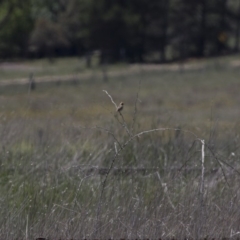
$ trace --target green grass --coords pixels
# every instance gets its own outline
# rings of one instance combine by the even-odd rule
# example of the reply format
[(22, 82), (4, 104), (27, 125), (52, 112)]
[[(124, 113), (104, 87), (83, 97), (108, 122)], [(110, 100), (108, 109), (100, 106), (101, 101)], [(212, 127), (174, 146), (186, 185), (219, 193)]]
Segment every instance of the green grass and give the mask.
[[(34, 91), (29, 92), (28, 85), (10, 85), (0, 87), (0, 137), (1, 141), (0, 164), (0, 227), (0, 236), (4, 239), (28, 238), (32, 239), (42, 236), (52, 239), (59, 238), (92, 238), (97, 236), (103, 238), (172, 238), (228, 237), (239, 231), (239, 172), (239, 109), (240, 99), (238, 91), (240, 86), (238, 68), (217, 68), (210, 62), (204, 62), (205, 66), (203, 70), (172, 71), (148, 70), (137, 66), (137, 71), (128, 71), (134, 66), (112, 66), (108, 81), (104, 81), (101, 73), (90, 75), (85, 78), (77, 77), (73, 80), (68, 81), (37, 83)], [(180, 128), (184, 131), (165, 130), (144, 134), (130, 142), (115, 160), (113, 168), (140, 168), (153, 169), (144, 174), (133, 172), (114, 175), (114, 171), (110, 172), (102, 193), (104, 176), (85, 171), (86, 168), (109, 167), (113, 161), (116, 151), (120, 151), (121, 147), (130, 137), (114, 116), (115, 109), (109, 98), (102, 90), (108, 90), (117, 104), (122, 101), (126, 104), (123, 113), (127, 125), (131, 130), (139, 81), (141, 82), (138, 98), (137, 111), (133, 133), (163, 127)], [(207, 143), (205, 150), (205, 195), (200, 195), (201, 171), (201, 143), (196, 137), (183, 130), (190, 130)], [(70, 72), (76, 59), (64, 59), (59, 61), (66, 68), (58, 71), (61, 76), (66, 69)], [(224, 59), (220, 59), (221, 66), (225, 66)], [(99, 216), (96, 211), (101, 202)], [(227, 65), (230, 59), (225, 59)]]

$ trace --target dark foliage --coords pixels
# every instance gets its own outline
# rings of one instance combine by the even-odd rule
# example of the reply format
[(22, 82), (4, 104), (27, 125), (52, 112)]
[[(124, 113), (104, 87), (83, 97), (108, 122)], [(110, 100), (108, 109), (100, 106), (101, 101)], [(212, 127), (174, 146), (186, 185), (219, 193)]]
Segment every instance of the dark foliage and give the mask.
[(35, 1), (25, 0), (20, 5), (17, 0), (7, 1), (1, 0), (0, 5), (1, 9), (0, 16), (0, 58), (21, 57), (47, 57), (69, 55), (89, 55), (93, 50), (101, 50), (100, 63), (121, 61), (138, 62), (149, 61), (162, 62), (193, 57), (205, 57), (224, 54), (239, 50), (240, 12), (240, 1), (212, 0), (154, 0), (150, 1), (144, 0), (118, 0), (114, 1), (102, 0), (95, 1), (91, 0), (73, 0)]

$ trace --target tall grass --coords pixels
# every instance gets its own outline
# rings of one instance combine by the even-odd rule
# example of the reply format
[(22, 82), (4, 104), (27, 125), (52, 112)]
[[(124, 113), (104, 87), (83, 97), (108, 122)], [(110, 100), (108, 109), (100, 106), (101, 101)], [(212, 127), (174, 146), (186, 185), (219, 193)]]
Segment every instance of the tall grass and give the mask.
[[(228, 159), (233, 157), (226, 151), (213, 150), (215, 154), (219, 157), (220, 165), (213, 155), (206, 148), (206, 166), (204, 190), (202, 184), (201, 143), (181, 132), (174, 134), (170, 131), (148, 133), (142, 138), (127, 144), (122, 153), (115, 157), (115, 147), (112, 139), (89, 130), (81, 130), (73, 128), (66, 142), (57, 147), (53, 140), (59, 141), (52, 130), (45, 146), (38, 143), (39, 139), (35, 139), (35, 144), (22, 139), (10, 146), (1, 149), (1, 238), (9, 239), (20, 238), (26, 238), (26, 231), (30, 240), (42, 235), (51, 239), (57, 238), (78, 238), (93, 237), (97, 227), (101, 237), (150, 238), (168, 238), (172, 237), (181, 238), (188, 237), (197, 238), (209, 236), (219, 238), (224, 236), (229, 237), (238, 231), (239, 213), (239, 186), (238, 160)], [(114, 158), (116, 158), (103, 189), (103, 182), (107, 177), (92, 169), (106, 167), (108, 170)], [(96, 214), (101, 196), (101, 210)], [(120, 129), (115, 136), (122, 138)], [(79, 134), (84, 137), (75, 141)], [(217, 155), (221, 151), (221, 157)]]
[[(168, 82), (162, 80), (158, 83), (158, 75), (153, 74), (142, 79), (141, 90), (138, 90), (138, 80), (133, 83), (127, 78), (122, 82), (99, 83), (97, 79), (91, 82), (58, 86), (54, 83), (36, 85), (36, 90), (27, 95), (28, 89), (23, 87), (5, 89), (0, 99), (3, 104), (0, 129), (1, 148), (0, 157), (0, 202), (0, 239), (33, 239), (41, 236), (49, 239), (64, 238), (152, 238), (208, 238), (239, 237), (239, 203), (240, 199), (239, 188), (239, 129), (237, 125), (232, 129), (228, 125), (212, 121), (208, 124), (202, 123), (194, 127), (204, 106), (194, 103), (199, 112), (194, 121), (188, 125), (185, 120), (190, 118), (181, 115), (182, 104), (186, 100), (196, 101), (189, 89), (198, 86), (207, 88), (204, 96), (197, 91), (196, 97), (202, 100), (208, 96), (212, 82), (205, 81), (191, 85), (190, 81), (184, 85), (185, 90), (179, 87), (184, 81), (179, 78), (175, 86), (171, 86), (169, 102), (165, 103), (161, 96), (154, 98), (159, 90), (164, 97)], [(115, 113), (115, 108), (102, 89), (107, 89), (114, 101), (132, 103), (131, 109), (126, 106), (121, 115)], [(165, 111), (171, 102), (180, 105), (179, 114), (170, 119), (169, 113)], [(180, 96), (173, 94), (174, 87), (181, 96), (189, 95), (179, 103)], [(168, 84), (174, 84), (170, 78)], [(225, 115), (225, 122), (230, 116)], [(209, 89), (204, 84), (210, 84)], [(175, 119), (180, 119), (174, 124)]]

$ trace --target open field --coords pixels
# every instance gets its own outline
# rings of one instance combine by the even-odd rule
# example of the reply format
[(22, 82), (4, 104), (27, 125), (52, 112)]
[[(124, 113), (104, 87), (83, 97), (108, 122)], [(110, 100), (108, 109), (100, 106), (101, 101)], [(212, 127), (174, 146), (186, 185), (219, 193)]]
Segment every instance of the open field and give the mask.
[[(35, 71), (35, 90), (30, 90), (29, 85), (18, 80), (27, 76), (39, 64), (29, 63), (21, 65), (23, 70), (3, 70), (5, 75), (1, 77), (0, 84), (6, 80), (12, 83), (0, 85), (0, 135), (1, 141), (0, 166), (0, 227), (0, 239), (14, 239), (18, 238), (31, 239), (42, 236), (50, 239), (63, 238), (147, 238), (210, 238), (239, 237), (240, 196), (239, 187), (240, 165), (239, 135), (240, 131), (240, 73), (237, 56), (236, 57), (194, 62), (184, 66), (168, 65), (161, 68), (154, 65), (110, 66), (104, 78), (102, 69), (86, 70), (71, 73), (74, 65), (70, 60), (60, 64), (50, 66), (44, 75), (44, 70)], [(115, 113), (115, 108), (107, 94), (101, 90), (106, 90), (118, 105), (122, 100), (125, 104), (123, 112), (124, 122), (120, 115)], [(201, 140), (205, 140), (206, 145), (204, 150)], [(142, 132), (151, 129), (157, 130), (144, 133)], [(54, 72), (49, 71), (51, 67), (55, 68)], [(31, 69), (26, 70), (29, 65)]]

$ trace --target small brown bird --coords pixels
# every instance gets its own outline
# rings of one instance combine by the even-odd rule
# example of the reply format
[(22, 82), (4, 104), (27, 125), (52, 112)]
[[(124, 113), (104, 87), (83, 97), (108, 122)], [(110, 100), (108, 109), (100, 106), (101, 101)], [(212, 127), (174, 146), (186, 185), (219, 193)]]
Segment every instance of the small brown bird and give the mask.
[(121, 112), (123, 110), (124, 104), (122, 101), (117, 108), (116, 111), (117, 112)]

